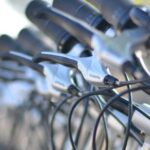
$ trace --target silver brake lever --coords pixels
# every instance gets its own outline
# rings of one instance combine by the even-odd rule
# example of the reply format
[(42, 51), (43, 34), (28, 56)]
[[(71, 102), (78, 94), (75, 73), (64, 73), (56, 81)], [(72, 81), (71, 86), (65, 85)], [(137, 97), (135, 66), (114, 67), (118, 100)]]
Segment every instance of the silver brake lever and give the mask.
[(109, 75), (108, 74), (105, 69), (99, 62), (94, 55), (89, 57), (79, 58), (70, 56), (63, 54), (51, 52), (42, 52), (34, 58), (34, 61), (37, 62), (43, 60), (47, 60), (51, 61), (55, 63), (61, 64), (66, 66), (75, 68), (79, 70), (85, 79), (87, 81), (95, 85), (99, 86), (103, 86), (108, 83), (109, 84), (116, 84), (114, 83), (118, 80), (117, 79)]
[(69, 70), (70, 72), (69, 68), (62, 65), (57, 64), (43, 63), (42, 64), (44, 68), (44, 72), (46, 79), (48, 83), (51, 83), (52, 87), (53, 87), (58, 90), (66, 93), (72, 85), (72, 84), (69, 77)]
[(135, 51), (136, 50), (142, 47), (140, 46), (145, 43), (150, 37), (150, 29), (146, 28), (136, 28), (138, 29), (134, 29), (125, 31), (120, 35), (113, 38), (110, 38), (104, 35), (105, 34), (98, 33), (93, 35), (91, 43), (92, 43), (92, 46), (95, 51), (95, 53), (98, 58), (98, 59), (102, 60), (107, 64), (110, 66), (110, 65), (114, 65), (118, 67), (123, 67), (126, 62), (133, 62), (133, 57), (132, 57)]

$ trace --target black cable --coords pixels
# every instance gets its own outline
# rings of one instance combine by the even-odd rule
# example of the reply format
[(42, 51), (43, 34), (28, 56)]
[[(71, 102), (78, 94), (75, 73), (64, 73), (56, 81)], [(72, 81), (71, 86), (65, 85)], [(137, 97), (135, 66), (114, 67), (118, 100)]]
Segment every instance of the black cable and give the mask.
[[(132, 133), (130, 133), (133, 137), (138, 143), (141, 147), (143, 145), (143, 141), (139, 138), (139, 136), (133, 131), (134, 132), (130, 131)], [(107, 110), (109, 114), (117, 120), (124, 128), (125, 130), (126, 128), (126, 126), (113, 114), (109, 108)]]
[[(130, 90), (131, 90), (131, 89), (130, 85), (127, 85), (127, 89), (129, 90), (128, 95), (129, 103), (128, 110), (129, 108), (128, 115), (128, 123), (126, 129), (125, 137), (123, 146), (123, 150), (125, 150), (127, 145), (128, 140), (130, 132), (132, 121), (133, 108), (132, 99), (132, 94)], [(128, 75), (125, 73), (124, 72), (124, 76), (127, 81), (129, 81)]]
[(118, 82), (118, 86), (122, 86), (129, 85), (130, 83), (130, 85), (134, 84), (141, 83), (148, 81), (150, 81), (150, 77), (148, 77), (144, 79), (139, 79), (128, 81), (120, 81)]
[(71, 119), (74, 111), (77, 105), (84, 99), (94, 95), (99, 95), (97, 94), (101, 92), (102, 94), (103, 92), (114, 88), (112, 87), (108, 87), (110, 88), (105, 88), (101, 90), (97, 91), (91, 92), (79, 98), (73, 105), (70, 111), (68, 119), (68, 129), (70, 141), (72, 146), (73, 150), (77, 150), (77, 149), (72, 136), (71, 125)]
[[(88, 110), (89, 101), (86, 101), (85, 108), (83, 113), (82, 120), (81, 120), (79, 128), (76, 135), (75, 141), (75, 145), (78, 146), (78, 143), (82, 128), (85, 117)], [(108, 150), (109, 141), (108, 137), (108, 133), (107, 129), (106, 120), (104, 116), (103, 117), (103, 122), (104, 126), (105, 134), (106, 147), (105, 150)], [(97, 100), (98, 103), (100, 107), (101, 110), (103, 106), (102, 105), (99, 98), (97, 97), (99, 100)]]
[[(98, 95), (101, 94), (101, 95), (105, 94), (105, 91), (107, 91), (111, 90), (115, 88), (119, 88), (120, 87), (125, 86), (125, 84), (115, 87), (111, 87), (113, 86), (106, 88), (102, 89), (97, 91), (91, 92), (87, 94), (84, 95), (77, 100), (72, 107), (69, 114), (68, 123), (68, 129), (70, 140), (71, 143), (74, 150), (76, 150), (76, 146), (73, 140), (72, 134), (71, 131), (71, 121), (72, 115), (77, 105), (84, 99), (94, 95)], [(130, 82), (132, 81), (129, 82), (132, 84), (136, 83), (134, 84), (136, 84), (140, 82), (142, 82), (142, 80), (137, 80), (135, 81)], [(128, 85), (129, 83), (128, 81), (126, 85)], [(145, 80), (144, 78), (143, 83)], [(147, 78), (146, 80), (148, 80)]]
[[(131, 91), (134, 92), (140, 90), (146, 89), (150, 89), (150, 87), (146, 86), (140, 86), (133, 88), (129, 90), (128, 89), (124, 91), (117, 95), (116, 95), (108, 100), (108, 103), (106, 104), (101, 112), (98, 117), (96, 121), (94, 129), (93, 136), (92, 144), (93, 150), (96, 150), (96, 136), (98, 125), (102, 116), (103, 116), (103, 114), (107, 109), (110, 105), (116, 101), (118, 97), (120, 97), (126, 94), (130, 91), (131, 93)], [(101, 94), (101, 93), (102, 92), (98, 93)]]
[(82, 131), (83, 126), (86, 115), (88, 111), (89, 103), (89, 101), (86, 101), (84, 107), (85, 107), (84, 110), (80, 124), (76, 135), (75, 141), (75, 145), (78, 146), (79, 138), (80, 140), (80, 135)]
[[(141, 147), (143, 144), (143, 142), (135, 132), (136, 131), (131, 130), (130, 133), (132, 136), (139, 144)], [(120, 121), (117, 117), (112, 111), (109, 107), (107, 110), (110, 115), (114, 118), (122, 125), (125, 130), (126, 128), (127, 127), (123, 124), (124, 123)], [(106, 105), (106, 102), (105, 104), (102, 100), (101, 103), (102, 101), (102, 105)], [(119, 99), (118, 98), (118, 100), (119, 100)]]
[(70, 141), (72, 146), (74, 150), (76, 150), (76, 146), (73, 139), (72, 135), (71, 126), (71, 120), (73, 113), (73, 112), (77, 106), (82, 100), (86, 98), (94, 95), (98, 95), (100, 93), (105, 95), (105, 93), (103, 92), (110, 90), (111, 90), (115, 87), (107, 87), (109, 88), (105, 88), (98, 91), (91, 92), (81, 97), (75, 102), (70, 111), (68, 121), (68, 129)]
[[(107, 128), (108, 130), (107, 125), (107, 123), (105, 122), (107, 122), (105, 117), (105, 113), (102, 118), (103, 119), (103, 123), (105, 134), (105, 140), (106, 144), (104, 145), (106, 145), (105, 150), (108, 150), (109, 146), (109, 141), (108, 132)], [(100, 107), (100, 110), (104, 109), (103, 108), (103, 104), (98, 96), (95, 97), (98, 99), (97, 101)]]
[(53, 131), (54, 121), (57, 113), (64, 104), (69, 100), (73, 98), (72, 94), (71, 96), (69, 96), (67, 97), (58, 104), (55, 109), (52, 116), (50, 126), (50, 130), (51, 142), (52, 150), (56, 150), (56, 148), (54, 140), (54, 129)]

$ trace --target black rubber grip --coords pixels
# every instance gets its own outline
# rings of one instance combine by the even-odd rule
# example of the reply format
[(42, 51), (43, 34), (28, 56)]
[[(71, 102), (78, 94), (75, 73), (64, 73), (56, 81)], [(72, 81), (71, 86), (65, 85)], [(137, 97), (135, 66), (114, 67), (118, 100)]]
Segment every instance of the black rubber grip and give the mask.
[(50, 61), (52, 63), (60, 64), (73, 68), (71, 67), (75, 68), (79, 67), (77, 65), (77, 61), (73, 59), (66, 57), (62, 55), (60, 57), (57, 53), (56, 55), (54, 54), (49, 54), (51, 53), (47, 54), (41, 53), (37, 55), (33, 58), (33, 60), (34, 62), (39, 63), (43, 61)]
[(105, 31), (109, 26), (110, 28), (110, 26), (98, 12), (88, 5), (80, 0), (54, 0), (53, 4), (53, 8), (54, 7), (69, 14), (78, 18), (84, 21), (90, 25), (94, 27), (99, 29), (100, 30)]
[(28, 28), (25, 28), (21, 30), (18, 35), (17, 40), (19, 44), (20, 44), (27, 49), (31, 51), (35, 54), (41, 51), (46, 50), (44, 51), (49, 51), (49, 49), (42, 41), (39, 37), (39, 35), (34, 31)]
[[(28, 7), (26, 11), (26, 15), (29, 20), (33, 23), (46, 35), (56, 44), (57, 50), (62, 51), (60, 52), (67, 51), (73, 46), (71, 45), (75, 44), (73, 43), (78, 41), (66, 31), (59, 26), (55, 24), (51, 21), (50, 20), (40, 19), (35, 16), (35, 13), (38, 12), (39, 8), (42, 7), (43, 4), (45, 8), (46, 3), (39, 1), (40, 2), (35, 2), (36, 4), (35, 6), (33, 1), (32, 3), (31, 1), (31, 6)], [(33, 8), (33, 9), (31, 8), (32, 6)], [(33, 2), (33, 6), (32, 4)]]
[(24, 48), (11, 37), (7, 35), (3, 34), (5, 35), (1, 35), (0, 38), (0, 50), (5, 51), (13, 50), (21, 52), (23, 52), (27, 53), (28, 52), (24, 50)]
[(81, 42), (89, 46), (91, 46), (91, 38), (93, 34), (88, 30), (81, 25), (75, 21), (73, 21), (67, 17), (64, 16), (59, 13), (57, 13), (50, 8), (45, 2), (41, 1), (32, 1), (28, 6), (26, 10), (27, 17), (28, 16), (32, 15), (31, 14), (36, 16), (40, 19), (43, 20), (50, 20), (57, 25), (60, 26), (68, 32), (75, 37)]
[(111, 24), (116, 28), (122, 29), (120, 28), (125, 28), (125, 27), (130, 21), (129, 13), (132, 8), (134, 7), (132, 3), (127, 0), (90, 0), (90, 4), (91, 3), (97, 8), (100, 10), (104, 18)]

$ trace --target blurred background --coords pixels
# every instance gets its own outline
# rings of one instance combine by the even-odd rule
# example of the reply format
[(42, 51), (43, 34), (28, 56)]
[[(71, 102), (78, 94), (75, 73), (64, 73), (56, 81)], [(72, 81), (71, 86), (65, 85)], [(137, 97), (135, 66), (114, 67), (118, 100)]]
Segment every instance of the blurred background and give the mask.
[(29, 24), (29, 23), (25, 17), (22, 17), (22, 15), (16, 11), (15, 10), (11, 4), (17, 4), (20, 1), (27, 1), (25, 0), (18, 0), (18, 1), (17, 3), (17, 0), (1, 0), (0, 17), (1, 22), (0, 25), (0, 34), (9, 34), (14, 37), (15, 36), (16, 36), (20, 29), (21, 29), (25, 26)]
[[(0, 127), (0, 150), (4, 150), (2, 149), (9, 150), (35, 150), (33, 149), (39, 150), (43, 149), (44, 150), (48, 150), (48, 147), (43, 147), (47, 145), (48, 141), (49, 133), (45, 133), (47, 126), (47, 122), (44, 122), (42, 125), (40, 121), (41, 117), (39, 113), (36, 109), (26, 111), (25, 108), (19, 107), (15, 108), (15, 109), (12, 107), (8, 107), (7, 112), (6, 110), (2, 105), (0, 108), (0, 122), (1, 120)], [(3, 34), (7, 34), (15, 38), (18, 34), (21, 29), (32, 24), (26, 19), (24, 12), (27, 5), (31, 0), (0, 0), (0, 35)], [(147, 6), (150, 6), (150, 0), (132, 0), (135, 4), (141, 5), (143, 4)], [(17, 125), (17, 121), (21, 118), (21, 123)], [(50, 3), (54, 2), (52, 1), (54, 0), (46, 0)], [(10, 100), (11, 102), (11, 106), (13, 101), (12, 102), (13, 97), (12, 96)], [(15, 147), (17, 142), (18, 147)], [(141, 95), (140, 93), (139, 95), (135, 95), (137, 96)], [(47, 104), (46, 102), (46, 106), (48, 106)], [(18, 144), (19, 142), (20, 144), (19, 146)], [(143, 100), (142, 97), (141, 100)], [(45, 107), (45, 102), (44, 105)]]
[[(29, 25), (30, 24), (26, 18), (24, 14), (25, 8), (27, 5), (31, 0), (1, 0), (0, 17), (1, 22), (0, 25), (0, 34), (8, 34), (14, 37), (15, 37), (20, 30), (24, 27)], [(150, 0), (131, 0), (135, 3), (139, 5), (144, 4), (148, 6), (149, 5), (150, 7)], [(46, 0), (50, 3), (52, 3), (54, 1), (52, 0)]]

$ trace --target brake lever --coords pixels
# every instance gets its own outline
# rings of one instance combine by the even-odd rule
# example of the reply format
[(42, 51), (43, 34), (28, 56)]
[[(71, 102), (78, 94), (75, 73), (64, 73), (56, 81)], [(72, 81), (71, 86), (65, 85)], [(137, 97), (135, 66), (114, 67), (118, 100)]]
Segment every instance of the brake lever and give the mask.
[[(95, 49), (94, 50), (96, 51), (94, 51), (98, 57), (99, 58), (109, 65), (113, 65), (120, 66), (124, 69), (126, 70), (127, 68), (131, 66), (126, 66), (126, 64), (132, 64), (130, 63), (134, 62), (133, 57), (134, 52), (142, 47), (139, 46), (143, 46), (149, 40), (150, 36), (150, 30), (149, 28), (145, 28), (141, 27), (136, 29), (128, 30), (124, 31), (122, 34), (117, 36), (112, 39), (98, 33), (98, 38), (95, 34), (92, 39), (92, 44)], [(100, 37), (102, 38), (99, 38)], [(103, 44), (104, 43), (106, 44)]]
[[(28, 69), (26, 69), (26, 74), (30, 79), (30, 76), (33, 80), (34, 79), (37, 91), (41, 93), (41, 94), (45, 94), (47, 92), (52, 96), (57, 98), (60, 97), (61, 93), (60, 91), (56, 90), (52, 87), (50, 83), (46, 84), (48, 83), (42, 84), (46, 81), (44, 80), (43, 79), (43, 68), (44, 70), (43, 66), (42, 66), (38, 64), (33, 63), (32, 61), (32, 57), (28, 55), (14, 51), (8, 51), (6, 52), (1, 52), (0, 54), (0, 58), (5, 60), (9, 59), (7, 60), (14, 60), (20, 62), (20, 63), (33, 69), (34, 70)], [(49, 87), (46, 87), (47, 86)]]
[(36, 91), (42, 95), (49, 95), (55, 98), (60, 98), (61, 94), (61, 92), (52, 87), (51, 82), (47, 82), (45, 79), (45, 76), (42, 76), (39, 74), (34, 70), (30, 68), (26, 68), (25, 71), (26, 78), (32, 79), (34, 82), (34, 86)]
[(69, 75), (70, 70), (69, 68), (62, 65), (56, 64), (45, 63), (41, 63), (44, 68), (44, 70), (43, 71), (46, 78), (47, 83), (51, 83), (52, 87), (64, 93), (65, 93), (69, 92), (70, 94), (77, 95), (77, 88), (75, 88), (75, 86), (71, 83)]
[[(112, 66), (113, 65), (116, 67), (120, 68), (121, 70), (126, 71), (129, 73), (136, 74), (137, 77), (141, 76), (139, 72), (137, 74), (137, 70), (135, 65), (134, 67), (133, 52), (132, 48), (136, 48), (142, 43), (149, 38), (149, 29), (147, 28), (141, 29), (143, 28), (134, 29), (129, 31), (125, 31), (122, 35), (120, 35), (115, 38), (110, 38), (105, 35), (102, 33), (95, 30), (80, 20), (80, 21), (60, 11), (49, 7), (45, 4), (38, 4), (34, 1), (30, 3), (26, 11), (26, 12), (31, 13), (32, 13), (40, 19), (51, 20), (56, 24), (59, 25), (67, 31), (74, 36), (82, 43), (83, 43), (88, 46), (95, 51), (96, 55), (100, 61), (102, 61), (107, 64)], [(38, 7), (35, 8), (36, 4)]]
[(8, 51), (6, 52), (1, 52), (0, 55), (0, 59), (7, 60), (13, 60), (18, 61), (18, 62), (27, 66), (35, 70), (42, 75), (43, 75), (43, 67), (32, 62), (32, 57), (28, 55), (15, 51)]
[(85, 57), (79, 58), (70, 56), (63, 54), (51, 52), (41, 52), (35, 57), (34, 57), (33, 61), (35, 62), (39, 62), (45, 60), (64, 65), (68, 67), (75, 68), (79, 71), (80, 71), (83, 76), (85, 79), (87, 81), (97, 86), (104, 86), (105, 84), (109, 84), (113, 85), (116, 84), (117, 79), (107, 74), (106, 69), (105, 70), (104, 66), (100, 65), (99, 60), (98, 62), (95, 56)]

